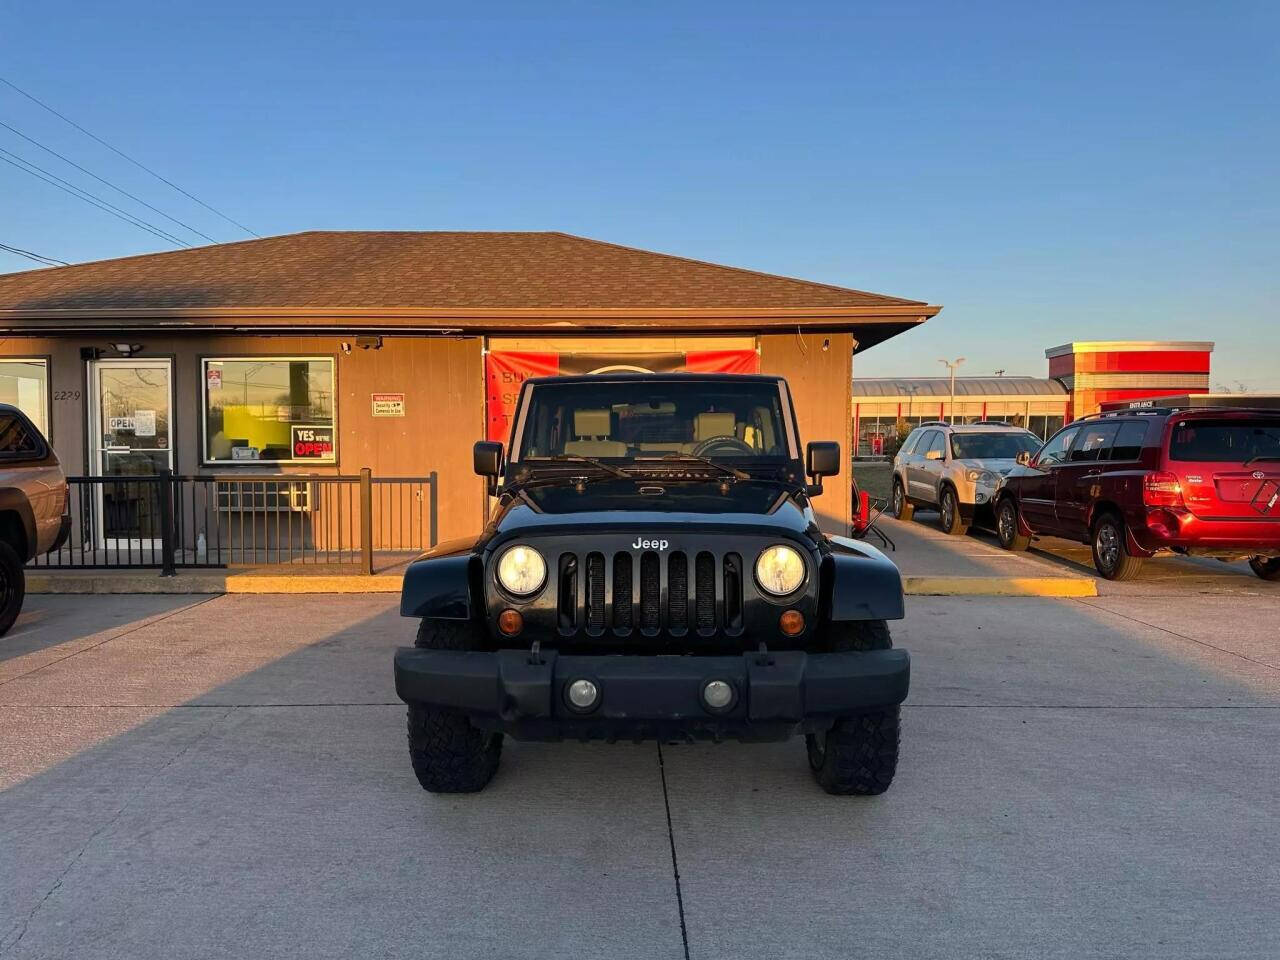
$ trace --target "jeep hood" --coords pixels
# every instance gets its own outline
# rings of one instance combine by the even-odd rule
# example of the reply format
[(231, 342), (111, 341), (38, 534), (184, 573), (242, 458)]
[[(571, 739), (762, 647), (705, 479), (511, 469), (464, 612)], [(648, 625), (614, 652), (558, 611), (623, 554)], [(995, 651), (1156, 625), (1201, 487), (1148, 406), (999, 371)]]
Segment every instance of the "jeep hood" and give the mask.
[[(624, 532), (641, 529), (670, 530), (677, 526), (698, 529), (732, 529), (742, 533), (757, 529), (763, 534), (799, 536), (808, 533), (813, 524), (808, 514), (792, 499), (781, 485), (764, 482), (730, 483), (725, 493), (718, 482), (669, 482), (637, 483), (630, 481), (595, 480), (579, 494), (570, 483), (524, 488), (497, 522), (495, 535), (505, 538), (525, 531), (543, 533), (574, 531)], [(816, 536), (816, 528), (808, 535)]]

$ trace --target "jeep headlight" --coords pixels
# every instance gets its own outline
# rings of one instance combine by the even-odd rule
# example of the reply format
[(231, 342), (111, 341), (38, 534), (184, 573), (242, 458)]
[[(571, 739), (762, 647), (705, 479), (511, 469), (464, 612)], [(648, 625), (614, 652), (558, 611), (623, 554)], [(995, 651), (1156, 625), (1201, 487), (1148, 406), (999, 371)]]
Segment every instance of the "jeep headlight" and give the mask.
[(532, 594), (541, 588), (546, 578), (546, 564), (542, 555), (534, 548), (522, 544), (508, 548), (501, 556), (498, 563), (497, 576), (500, 583), (511, 595), (526, 596)]
[(773, 595), (782, 596), (792, 593), (799, 588), (805, 578), (805, 562), (797, 550), (789, 546), (779, 544), (769, 547), (762, 552), (756, 562), (755, 571), (756, 580), (762, 589)]

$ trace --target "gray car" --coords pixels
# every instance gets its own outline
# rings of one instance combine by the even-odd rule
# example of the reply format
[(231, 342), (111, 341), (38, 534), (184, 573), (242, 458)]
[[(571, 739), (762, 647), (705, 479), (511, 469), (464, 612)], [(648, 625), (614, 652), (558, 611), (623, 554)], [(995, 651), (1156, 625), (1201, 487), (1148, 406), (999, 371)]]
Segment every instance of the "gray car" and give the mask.
[(24, 566), (36, 556), (59, 549), (69, 534), (68, 486), (56, 455), (43, 435), (18, 408), (0, 403), (0, 636), (12, 626), (21, 610), (25, 594)]
[(1002, 479), (1015, 467), (1018, 453), (1038, 451), (1042, 443), (1040, 438), (1026, 429), (1003, 422), (981, 422), (969, 424), (954, 424), (938, 421), (922, 424), (910, 433), (895, 457), (891, 511), (898, 519), (909, 520), (917, 507), (938, 510), (942, 529), (950, 535), (963, 535), (974, 522), (989, 526), (994, 522), (991, 512), (995, 492)]

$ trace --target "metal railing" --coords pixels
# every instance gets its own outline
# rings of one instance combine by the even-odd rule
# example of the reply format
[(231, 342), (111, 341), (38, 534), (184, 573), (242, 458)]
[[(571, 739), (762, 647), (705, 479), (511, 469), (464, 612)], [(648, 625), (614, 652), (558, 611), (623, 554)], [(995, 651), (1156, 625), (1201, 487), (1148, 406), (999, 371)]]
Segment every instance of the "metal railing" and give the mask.
[(355, 475), (173, 475), (167, 470), (153, 476), (67, 478), (71, 534), (58, 550), (34, 558), (32, 566), (48, 568), (158, 568), (167, 575), (179, 568), (276, 565), (337, 565), (372, 575), (376, 559), (393, 566), (436, 544), (438, 537), (438, 473), (417, 477), (374, 477), (367, 467)]

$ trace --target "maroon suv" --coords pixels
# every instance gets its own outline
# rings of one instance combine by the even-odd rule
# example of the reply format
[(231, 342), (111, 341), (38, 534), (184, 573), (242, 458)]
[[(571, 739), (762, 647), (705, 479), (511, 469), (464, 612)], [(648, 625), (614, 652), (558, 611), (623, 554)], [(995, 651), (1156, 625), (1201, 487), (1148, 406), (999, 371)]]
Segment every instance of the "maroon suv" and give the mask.
[(1135, 576), (1145, 558), (1164, 552), (1231, 559), (1247, 558), (1259, 578), (1280, 581), (1280, 411), (1233, 409), (1165, 409), (1104, 413), (1079, 419), (1052, 436), (1036, 454), (1023, 458), (998, 491), (994, 502), (1000, 544), (1011, 550), (1025, 549), (1033, 535), (1054, 535), (1091, 544), (1096, 567), (1104, 578), (1121, 581)]

